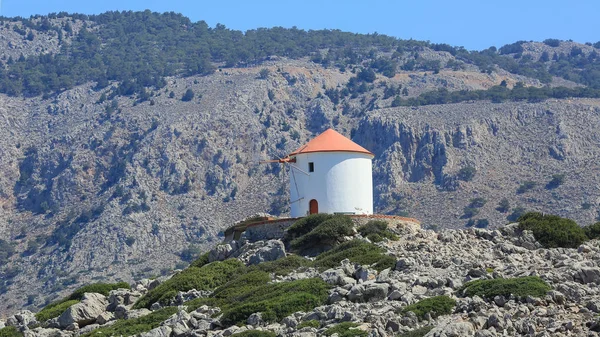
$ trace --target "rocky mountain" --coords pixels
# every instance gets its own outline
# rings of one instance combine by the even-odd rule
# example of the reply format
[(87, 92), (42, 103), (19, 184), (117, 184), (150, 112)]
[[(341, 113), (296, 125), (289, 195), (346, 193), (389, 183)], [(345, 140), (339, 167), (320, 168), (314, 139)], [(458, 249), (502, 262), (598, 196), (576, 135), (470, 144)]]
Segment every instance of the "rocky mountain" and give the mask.
[[(597, 336), (600, 329), (598, 318), (600, 296), (597, 285), (600, 281), (599, 254), (600, 246), (597, 239), (582, 243), (573, 236), (562, 242), (576, 248), (544, 248), (550, 243), (556, 245), (562, 237), (549, 234), (539, 241), (537, 230), (523, 230), (522, 224), (514, 223), (495, 230), (480, 229), (431, 231), (422, 229), (414, 223), (393, 220), (369, 222), (362, 226), (342, 217), (325, 219), (312, 216), (310, 221), (296, 222), (281, 239), (229, 241), (216, 247), (183, 271), (153, 280), (141, 279), (129, 289), (127, 284), (86, 286), (60, 302), (34, 315), (29, 311), (21, 311), (0, 323), (0, 332), (29, 336), (121, 335), (156, 336), (382, 336)], [(325, 237), (309, 241), (321, 250), (326, 242), (334, 248), (308, 260), (293, 254), (302, 251), (306, 235), (310, 236), (324, 226), (330, 226), (338, 231), (348, 224), (354, 233), (347, 236)], [(555, 225), (564, 230), (569, 226), (554, 217)]]
[[(594, 76), (597, 46), (565, 41), (521, 42), (494, 50), (468, 52), (460, 48), (375, 36), (357, 36), (355, 41), (334, 32), (318, 32), (321, 44), (313, 43), (314, 36), (298, 31), (263, 30), (241, 36), (222, 27), (208, 28), (177, 16), (126, 12), (95, 16), (61, 15), (23, 19), (3, 19), (0, 30), (0, 212), (0, 313), (7, 315), (25, 307), (35, 310), (85, 283), (101, 280), (131, 282), (184, 267), (199, 254), (221, 241), (224, 228), (256, 212), (287, 215), (287, 171), (280, 166), (259, 164), (261, 160), (284, 156), (330, 126), (377, 154), (373, 165), (377, 212), (417, 217), (427, 228), (497, 227), (529, 209), (570, 217), (582, 225), (592, 224), (598, 215), (598, 142), (599, 97)], [(143, 50), (150, 38), (141, 31), (182, 41), (180, 55), (165, 45), (153, 54)], [(261, 34), (297, 34), (305, 44), (301, 47), (264, 44)], [(208, 54), (184, 48), (191, 41), (207, 41)], [(135, 55), (121, 58), (131, 63), (115, 63), (123, 44)], [(230, 46), (232, 40), (244, 45), (249, 56)], [(156, 26), (133, 27), (136, 22), (154, 22)], [(140, 55), (158, 56), (137, 64)], [(130, 21), (127, 15), (150, 18)], [(197, 58), (203, 58), (203, 65), (189, 63)], [(151, 71), (153, 78), (141, 76)]]

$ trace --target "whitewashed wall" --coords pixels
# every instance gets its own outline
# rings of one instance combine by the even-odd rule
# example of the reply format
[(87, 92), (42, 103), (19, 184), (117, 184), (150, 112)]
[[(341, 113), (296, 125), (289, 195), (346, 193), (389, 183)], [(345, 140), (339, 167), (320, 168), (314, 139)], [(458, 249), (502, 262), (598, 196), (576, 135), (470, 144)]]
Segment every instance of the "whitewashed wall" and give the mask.
[[(334, 213), (373, 214), (372, 157), (371, 155), (352, 152), (318, 152), (314, 153), (304, 153), (296, 156), (296, 163), (290, 163), (290, 187), (291, 217), (307, 216), (309, 212), (309, 203), (312, 198), (318, 200), (319, 213)], [(314, 162), (314, 172), (309, 172), (308, 162)], [(301, 170), (309, 174), (308, 175), (300, 171)]]

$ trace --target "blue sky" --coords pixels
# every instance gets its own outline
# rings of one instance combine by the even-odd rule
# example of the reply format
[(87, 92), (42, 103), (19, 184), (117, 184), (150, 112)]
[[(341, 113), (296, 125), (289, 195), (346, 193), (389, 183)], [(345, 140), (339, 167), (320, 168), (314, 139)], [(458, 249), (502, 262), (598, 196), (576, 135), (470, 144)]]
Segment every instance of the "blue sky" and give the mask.
[(520, 40), (533, 40), (540, 41), (547, 38), (571, 39), (578, 42), (596, 42), (600, 40), (600, 0), (571, 1), (507, 0), (502, 1), (476, 0), (451, 1), (445, 0), (398, 1), (386, 0), (356, 1), (305, 0), (301, 1), (271, 0), (240, 1), (222, 0), (203, 1), (177, 0), (158, 1), (154, 0), (109, 0), (97, 1), (75, 0), (0, 0), (2, 4), (1, 14), (5, 16), (25, 16), (63, 11), (92, 14), (113, 10), (141, 10), (148, 9), (159, 12), (172, 11), (182, 13), (193, 21), (205, 20), (211, 27), (220, 22), (230, 28), (244, 31), (252, 28), (277, 26), (290, 27), (295, 26), (302, 29), (333, 29), (361, 33), (379, 33), (406, 39), (411, 38), (481, 50), (493, 45), (497, 47)]

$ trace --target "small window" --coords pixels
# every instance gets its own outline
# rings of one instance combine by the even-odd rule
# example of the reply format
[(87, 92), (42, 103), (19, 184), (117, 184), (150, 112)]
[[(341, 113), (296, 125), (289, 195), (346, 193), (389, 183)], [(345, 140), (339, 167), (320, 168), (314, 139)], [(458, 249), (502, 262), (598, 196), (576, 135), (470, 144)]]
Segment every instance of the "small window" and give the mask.
[(308, 164), (309, 172), (314, 172), (314, 164), (313, 162), (309, 162)]

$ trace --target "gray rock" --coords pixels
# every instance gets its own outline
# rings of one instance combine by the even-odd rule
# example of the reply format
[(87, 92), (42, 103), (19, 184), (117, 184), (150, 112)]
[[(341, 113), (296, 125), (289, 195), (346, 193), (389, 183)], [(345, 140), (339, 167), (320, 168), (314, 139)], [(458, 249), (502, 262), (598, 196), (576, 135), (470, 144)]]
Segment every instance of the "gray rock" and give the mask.
[(505, 297), (501, 295), (499, 295), (494, 297), (494, 301), (498, 306), (503, 307), (505, 305), (507, 301)]
[(35, 317), (35, 314), (28, 310), (22, 310), (17, 313), (14, 316), (18, 322), (19, 326), (27, 327), (38, 323)]
[(94, 323), (99, 315), (105, 312), (108, 302), (104, 295), (93, 293), (85, 293), (82, 298), (81, 302), (73, 305), (60, 315), (58, 319), (59, 325), (64, 328), (66, 328), (77, 322), (79, 327)]
[(341, 269), (333, 269), (333, 268), (325, 271), (319, 275), (320, 278), (327, 283), (333, 285), (342, 285), (347, 284), (343, 281), (345, 277), (346, 279), (346, 273)]
[(79, 326), (78, 323), (74, 322), (70, 324), (64, 328), (65, 330), (70, 331), (75, 331), (79, 330)]
[(363, 296), (364, 300), (370, 302), (380, 301), (386, 299), (389, 289), (389, 285), (385, 283), (372, 283), (366, 285)]
[(474, 336), (475, 330), (473, 324), (469, 322), (451, 322), (446, 321), (442, 322), (428, 333), (427, 335), (439, 337), (463, 337)]
[(97, 316), (96, 321), (97, 324), (103, 325), (115, 319), (115, 317), (113, 313), (109, 312), (105, 312)]
[(586, 307), (590, 310), (595, 313), (600, 313), (600, 299), (596, 299), (589, 301), (586, 305)]
[(263, 325), (265, 323), (263, 319), (262, 318), (262, 314), (260, 313), (254, 313), (250, 315), (247, 320), (247, 324), (250, 325), (254, 326), (254, 327)]
[(377, 275), (376, 280), (377, 283), (388, 283), (391, 281), (390, 274), (390, 268), (388, 268), (383, 270)]
[(386, 330), (390, 330), (393, 332), (398, 332), (400, 329), (401, 324), (395, 321), (391, 320), (387, 322), (385, 328)]
[(596, 267), (584, 267), (577, 271), (573, 276), (575, 280), (581, 283), (586, 284), (593, 283), (597, 284), (600, 283), (600, 268)]
[(158, 327), (140, 335), (140, 337), (170, 337), (172, 333), (172, 331), (171, 327), (162, 325), (164, 326), (162, 326)]
[(266, 242), (266, 246), (258, 249), (254, 254), (250, 255), (248, 262), (251, 265), (255, 265), (263, 262), (274, 261), (278, 259), (282, 258), (286, 256), (285, 247), (282, 241), (278, 240), (270, 240)]
[(108, 311), (115, 311), (118, 305), (132, 306), (142, 295), (137, 291), (133, 291), (126, 289), (117, 289), (119, 290), (114, 290), (109, 293), (108, 300), (109, 304), (107, 308)]
[(208, 258), (209, 262), (220, 261), (222, 261), (228, 258), (231, 254), (233, 250), (230, 244), (226, 243), (224, 244), (220, 244), (218, 245), (209, 252)]

